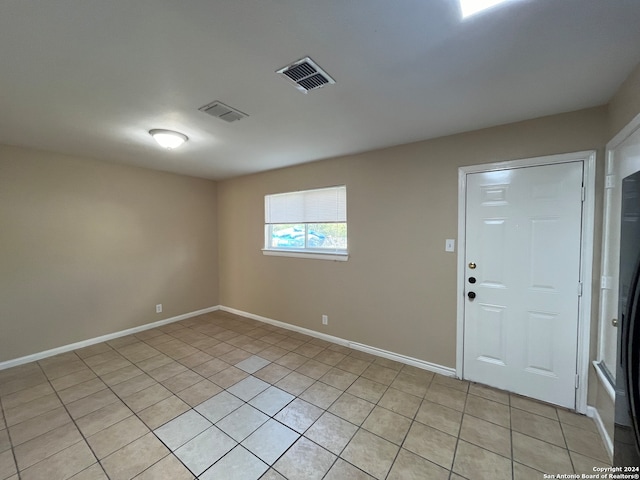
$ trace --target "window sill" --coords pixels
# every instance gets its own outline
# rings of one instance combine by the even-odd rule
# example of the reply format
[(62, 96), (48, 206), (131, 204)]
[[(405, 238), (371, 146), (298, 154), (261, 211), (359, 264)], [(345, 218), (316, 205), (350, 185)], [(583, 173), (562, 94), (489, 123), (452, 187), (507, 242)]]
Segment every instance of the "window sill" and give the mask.
[(347, 261), (349, 257), (348, 253), (325, 253), (305, 251), (301, 251), (291, 250), (292, 251), (263, 249), (263, 255), (272, 256), (293, 257), (324, 260), (339, 261)]

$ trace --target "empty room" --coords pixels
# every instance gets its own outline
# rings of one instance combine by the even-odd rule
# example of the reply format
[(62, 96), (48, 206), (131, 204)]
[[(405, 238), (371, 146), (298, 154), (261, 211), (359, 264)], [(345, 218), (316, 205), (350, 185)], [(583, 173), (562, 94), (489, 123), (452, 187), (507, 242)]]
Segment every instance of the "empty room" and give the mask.
[(640, 3), (636, 0), (457, 0), (319, 2), (285, 0), (187, 1), (8, 0), (0, 3), (0, 480), (127, 479), (277, 480), (639, 478), (640, 455)]

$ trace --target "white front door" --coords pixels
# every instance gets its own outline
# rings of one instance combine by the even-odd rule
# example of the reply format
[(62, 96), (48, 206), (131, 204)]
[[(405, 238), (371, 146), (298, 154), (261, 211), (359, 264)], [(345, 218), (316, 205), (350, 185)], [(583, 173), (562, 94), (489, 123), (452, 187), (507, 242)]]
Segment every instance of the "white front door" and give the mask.
[(583, 163), (579, 162), (564, 163), (468, 174), (466, 194), (465, 287), (464, 328), (463, 377), (467, 379), (570, 408), (575, 408), (576, 369), (580, 286)]

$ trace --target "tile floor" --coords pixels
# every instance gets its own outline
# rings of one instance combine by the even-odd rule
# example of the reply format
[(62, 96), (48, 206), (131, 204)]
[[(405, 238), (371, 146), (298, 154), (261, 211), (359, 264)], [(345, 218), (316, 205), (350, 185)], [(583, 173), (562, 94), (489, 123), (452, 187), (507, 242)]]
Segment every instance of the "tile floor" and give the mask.
[(240, 480), (325, 479), (542, 479), (544, 473), (591, 473), (594, 466), (605, 466), (609, 460), (593, 422), (586, 417), (493, 389), (452, 379), (283, 329), (220, 312), (215, 312), (0, 372), (0, 479), (167, 479)]

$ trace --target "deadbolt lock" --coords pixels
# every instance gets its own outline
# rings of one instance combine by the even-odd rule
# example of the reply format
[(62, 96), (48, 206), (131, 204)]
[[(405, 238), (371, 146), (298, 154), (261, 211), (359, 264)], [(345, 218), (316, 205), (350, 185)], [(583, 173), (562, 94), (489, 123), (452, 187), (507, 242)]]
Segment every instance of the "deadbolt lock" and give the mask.
[(469, 268), (471, 269), (475, 269), (476, 267), (476, 263), (472, 262), (471, 261), (468, 265)]
[(617, 318), (613, 318), (611, 321), (611, 323), (613, 327), (617, 327), (618, 325), (618, 320)]

